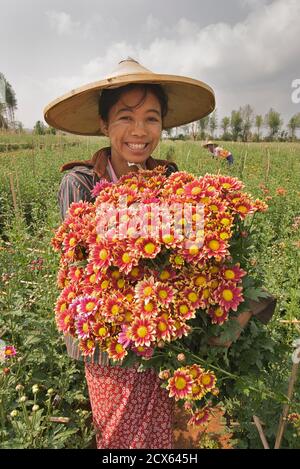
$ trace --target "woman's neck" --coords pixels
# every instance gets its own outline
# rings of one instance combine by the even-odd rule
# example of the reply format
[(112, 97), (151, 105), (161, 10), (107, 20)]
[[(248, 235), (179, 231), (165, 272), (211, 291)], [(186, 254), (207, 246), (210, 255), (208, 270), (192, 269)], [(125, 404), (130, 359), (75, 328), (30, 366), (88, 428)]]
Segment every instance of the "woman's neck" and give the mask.
[(132, 172), (136, 172), (140, 170), (142, 167), (142, 169), (146, 169), (146, 161), (141, 164), (128, 164), (128, 162), (114, 153), (112, 149), (111, 151), (110, 158), (111, 164), (118, 179), (123, 175)]

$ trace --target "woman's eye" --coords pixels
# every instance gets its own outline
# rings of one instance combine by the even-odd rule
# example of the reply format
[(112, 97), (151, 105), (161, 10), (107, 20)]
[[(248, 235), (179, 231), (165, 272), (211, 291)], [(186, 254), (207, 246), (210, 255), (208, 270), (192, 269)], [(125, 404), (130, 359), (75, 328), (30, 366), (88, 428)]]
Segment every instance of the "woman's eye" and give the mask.
[(159, 122), (159, 119), (156, 117), (150, 117), (147, 119), (151, 122)]
[(122, 120), (130, 120), (131, 118), (131, 116), (123, 116), (119, 118)]

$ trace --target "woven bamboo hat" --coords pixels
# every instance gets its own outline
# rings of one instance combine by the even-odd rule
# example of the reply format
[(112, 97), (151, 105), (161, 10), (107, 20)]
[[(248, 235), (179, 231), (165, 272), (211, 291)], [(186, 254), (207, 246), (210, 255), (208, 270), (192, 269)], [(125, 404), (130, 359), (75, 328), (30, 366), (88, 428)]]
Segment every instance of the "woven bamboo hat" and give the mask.
[(211, 113), (215, 106), (215, 98), (213, 90), (206, 84), (201, 81), (181, 76), (154, 73), (141, 65), (133, 59), (129, 58), (119, 63), (117, 69), (104, 79), (77, 88), (50, 103), (44, 110), (45, 121), (51, 126), (71, 133), (83, 135), (102, 135), (99, 120), (99, 100), (102, 90), (121, 87), (132, 83), (141, 84), (148, 83), (161, 85), (168, 97), (168, 111), (163, 120), (163, 128), (169, 128), (185, 124), (199, 119)]
[(216, 144), (212, 141), (211, 140), (207, 141), (207, 142), (203, 144), (203, 147), (206, 147), (210, 145), (214, 145)]

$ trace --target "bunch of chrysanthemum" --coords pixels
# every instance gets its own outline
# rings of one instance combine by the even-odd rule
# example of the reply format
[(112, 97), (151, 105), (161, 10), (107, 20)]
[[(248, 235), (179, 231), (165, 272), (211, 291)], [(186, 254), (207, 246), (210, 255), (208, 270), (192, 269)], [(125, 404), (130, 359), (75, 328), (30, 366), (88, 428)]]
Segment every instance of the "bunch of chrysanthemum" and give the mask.
[[(162, 167), (152, 171), (145, 171), (122, 176), (116, 184), (101, 181), (94, 189), (95, 203), (78, 202), (72, 204), (66, 219), (57, 231), (52, 243), (55, 249), (61, 253), (60, 268), (58, 275), (58, 285), (62, 290), (55, 307), (56, 322), (59, 330), (77, 338), (83, 355), (91, 355), (97, 346), (114, 361), (121, 363), (128, 354), (133, 354), (140, 360), (151, 358), (157, 349), (161, 352), (165, 345), (191, 333), (190, 320), (195, 318), (199, 310), (204, 310), (214, 324), (223, 324), (243, 300), (242, 278), (246, 273), (237, 263), (233, 265), (230, 253), (230, 243), (237, 221), (256, 211), (263, 211), (267, 207), (261, 202), (252, 200), (251, 196), (242, 191), (242, 183), (235, 178), (209, 175), (197, 178), (185, 172), (174, 173), (168, 178), (164, 176)], [(185, 368), (176, 371), (168, 386), (171, 397), (197, 400), (216, 384), (214, 375), (197, 368), (199, 375), (193, 378), (194, 368), (189, 371)], [(209, 381), (205, 387), (204, 382), (209, 375)]]
[(202, 400), (209, 392), (213, 395), (218, 395), (218, 390), (216, 387), (216, 378), (213, 372), (205, 370), (198, 365), (194, 364), (191, 366), (185, 366), (175, 370), (173, 374), (171, 374), (170, 370), (163, 370), (159, 375), (162, 380), (167, 381), (166, 389), (169, 390), (170, 397), (174, 397), (176, 401), (181, 400), (185, 400), (185, 409), (193, 415), (188, 424), (194, 424), (199, 425), (208, 422), (211, 416), (211, 408), (207, 406), (200, 408), (194, 406), (195, 402)]

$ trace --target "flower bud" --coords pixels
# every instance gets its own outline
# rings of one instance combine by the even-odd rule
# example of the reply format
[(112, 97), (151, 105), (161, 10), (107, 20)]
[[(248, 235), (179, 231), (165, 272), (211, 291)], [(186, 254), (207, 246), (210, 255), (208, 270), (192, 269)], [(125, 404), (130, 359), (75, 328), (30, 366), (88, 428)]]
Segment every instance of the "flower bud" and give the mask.
[(188, 411), (193, 409), (191, 408), (193, 407), (191, 402), (186, 401), (184, 404), (184, 409)]
[(18, 413), (18, 411), (17, 410), (13, 410), (10, 414), (10, 415), (12, 418), (17, 417)]
[(32, 386), (32, 390), (33, 394), (36, 394), (38, 392), (39, 388), (37, 384), (36, 384)]
[(180, 362), (184, 362), (186, 359), (186, 358), (185, 354), (181, 353), (180, 352), (177, 356), (177, 360)]
[(171, 375), (170, 370), (162, 370), (161, 372), (160, 370), (159, 377), (160, 379), (165, 380), (169, 379)]
[(34, 405), (32, 408), (32, 412), (36, 412), (39, 408), (39, 405)]

